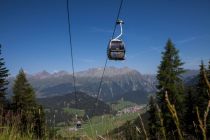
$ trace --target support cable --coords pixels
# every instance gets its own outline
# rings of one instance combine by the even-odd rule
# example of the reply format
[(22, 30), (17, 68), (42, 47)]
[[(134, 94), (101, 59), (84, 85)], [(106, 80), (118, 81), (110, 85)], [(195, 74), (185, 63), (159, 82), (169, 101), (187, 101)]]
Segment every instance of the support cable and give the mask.
[[(108, 58), (106, 58), (104, 66), (102, 75), (100, 81), (98, 90), (96, 100), (95, 107), (94, 111), (95, 109), (94, 113), (95, 112), (98, 105), (98, 101), (100, 97), (101, 92), (101, 88), (103, 81), (106, 68), (108, 60)], [(119, 9), (118, 10), (118, 11), (115, 22), (118, 20), (120, 15), (121, 10), (122, 8), (123, 0), (121, 0)], [(115, 23), (114, 28), (112, 35), (112, 39), (113, 39), (116, 29), (117, 24)]]
[(67, 10), (68, 24), (68, 28), (69, 42), (71, 54), (71, 63), (72, 65), (73, 79), (74, 90), (75, 104), (76, 109), (78, 107), (77, 104), (78, 106), (77, 101), (76, 84), (75, 71), (74, 67), (73, 50), (72, 40), (71, 29), (70, 14), (69, 1), (70, 0), (65, 1), (67, 2), (67, 8), (66, 6)]

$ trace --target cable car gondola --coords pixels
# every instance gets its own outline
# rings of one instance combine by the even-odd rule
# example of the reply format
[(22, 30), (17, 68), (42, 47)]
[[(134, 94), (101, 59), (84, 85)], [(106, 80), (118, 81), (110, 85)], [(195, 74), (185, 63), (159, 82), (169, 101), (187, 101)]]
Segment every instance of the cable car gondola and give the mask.
[(118, 25), (119, 23), (121, 30), (120, 36), (119, 34), (116, 38), (110, 40), (109, 45), (108, 43), (107, 53), (109, 60), (125, 60), (125, 46), (123, 40), (119, 38), (122, 36), (122, 27), (123, 21), (121, 20), (117, 20), (116, 24)]
[(80, 129), (82, 125), (81, 122), (82, 121), (77, 121), (76, 126), (77, 129)]

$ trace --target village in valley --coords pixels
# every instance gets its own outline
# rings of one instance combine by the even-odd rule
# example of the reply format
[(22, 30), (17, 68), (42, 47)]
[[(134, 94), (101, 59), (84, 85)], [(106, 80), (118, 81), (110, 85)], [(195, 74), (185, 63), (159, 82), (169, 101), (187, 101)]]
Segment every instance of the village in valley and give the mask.
[(147, 104), (143, 104), (141, 105), (137, 105), (129, 107), (127, 107), (121, 110), (117, 111), (116, 117), (117, 116), (121, 116), (122, 114), (126, 114), (140, 112), (144, 112), (145, 111), (146, 113), (147, 108)]

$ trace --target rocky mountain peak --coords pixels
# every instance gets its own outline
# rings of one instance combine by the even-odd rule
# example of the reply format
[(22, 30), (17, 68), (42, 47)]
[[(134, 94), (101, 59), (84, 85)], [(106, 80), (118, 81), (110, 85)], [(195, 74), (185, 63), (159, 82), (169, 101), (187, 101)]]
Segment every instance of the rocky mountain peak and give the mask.
[[(135, 73), (139, 73), (138, 71), (131, 69), (127, 67), (120, 68), (112, 67), (107, 67), (105, 71), (105, 75), (106, 77), (110, 77), (118, 75), (122, 75), (134, 72)], [(101, 67), (99, 68), (92, 68), (85, 71), (78, 72), (77, 71), (76, 76), (83, 77), (101, 77), (101, 76), (103, 72), (103, 68)]]
[(66, 75), (70, 75), (69, 74), (67, 71), (61, 70), (63, 71), (54, 72), (52, 75), (55, 77), (61, 77)]
[(44, 79), (49, 77), (50, 76), (52, 75), (48, 72), (44, 70), (42, 71), (37, 73), (33, 75), (35, 78), (40, 79)]

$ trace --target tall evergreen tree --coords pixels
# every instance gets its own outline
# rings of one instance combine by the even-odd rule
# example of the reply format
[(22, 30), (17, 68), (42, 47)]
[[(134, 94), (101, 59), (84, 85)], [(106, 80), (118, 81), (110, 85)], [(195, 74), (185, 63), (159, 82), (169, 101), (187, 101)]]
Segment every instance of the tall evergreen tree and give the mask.
[(158, 82), (157, 89), (158, 89), (157, 96), (157, 101), (163, 113), (164, 123), (167, 133), (173, 133), (174, 130), (175, 132), (175, 126), (173, 120), (172, 120), (165, 101), (165, 94), (166, 90), (168, 92), (169, 100), (170, 100), (172, 104), (174, 104), (177, 110), (179, 116), (181, 116), (183, 111), (182, 109), (183, 93), (183, 83), (180, 77), (180, 75), (185, 72), (184, 71), (182, 67), (183, 63), (180, 59), (178, 54), (179, 52), (175, 47), (171, 40), (169, 38), (166, 44), (165, 49), (165, 50), (162, 54), (162, 59), (161, 63), (158, 68), (158, 72), (157, 77)]
[(1, 52), (1, 45), (0, 43), (0, 108), (2, 108), (5, 103), (5, 92), (7, 88), (8, 82), (6, 78), (9, 76), (9, 71), (5, 66), (4, 58), (1, 56), (2, 55)]
[(187, 91), (186, 89), (187, 94), (185, 98), (185, 102), (184, 103), (185, 107), (184, 120), (185, 120), (184, 123), (185, 132), (188, 136), (193, 135), (195, 136), (195, 129), (194, 124), (196, 119), (197, 120), (196, 112), (195, 108), (196, 108), (195, 104), (196, 100), (196, 92), (194, 88), (195, 87), (188, 87)]
[(31, 110), (36, 106), (35, 101), (35, 93), (33, 89), (29, 83), (28, 82), (26, 78), (26, 76), (22, 68), (19, 72), (19, 73), (16, 78), (13, 88), (13, 92), (14, 94), (13, 98), (13, 102), (15, 106), (15, 111), (20, 113), (21, 112), (25, 112), (29, 110)]
[(204, 111), (205, 111), (208, 104), (208, 100), (210, 99), (208, 93), (208, 87), (206, 82), (204, 78), (204, 74), (203, 71), (206, 71), (205, 66), (203, 61), (201, 61), (200, 70), (200, 72), (198, 76), (199, 79), (198, 80), (197, 87), (196, 85), (197, 89), (197, 104), (199, 111), (201, 114), (202, 117), (204, 113)]
[(207, 73), (208, 77), (209, 82), (210, 80), (210, 61), (209, 59), (208, 66), (208, 71)]
[(21, 120), (19, 126), (22, 133), (25, 133), (29, 131), (29, 132), (34, 133), (37, 138), (41, 138), (44, 134), (45, 118), (44, 112), (42, 106), (38, 105), (35, 100), (35, 93), (32, 87), (27, 80), (24, 72), (22, 68), (16, 78), (13, 89), (14, 96), (13, 97), (14, 111), (19, 115)]
[(40, 105), (39, 104), (36, 108), (34, 115), (34, 134), (35, 134), (37, 138), (42, 138), (45, 134), (45, 115), (43, 107)]
[[(200, 72), (198, 76), (198, 82), (196, 86), (197, 89), (196, 90), (197, 95), (196, 100), (197, 98), (196, 106), (198, 106), (198, 109), (202, 120), (203, 120), (204, 112), (205, 112), (208, 105), (208, 101), (210, 100), (209, 90), (206, 82), (204, 76), (204, 72), (206, 72), (205, 66), (203, 61), (201, 61), (200, 70)], [(209, 137), (210, 135), (210, 115), (209, 113), (207, 120), (207, 131)]]
[(153, 96), (151, 96), (150, 99), (149, 105), (149, 109), (148, 113), (149, 113), (148, 123), (149, 131), (149, 135), (151, 140), (156, 140), (157, 138), (158, 133), (160, 129), (159, 127), (161, 126), (158, 124), (159, 118), (158, 120), (157, 113), (156, 104), (155, 100)]

